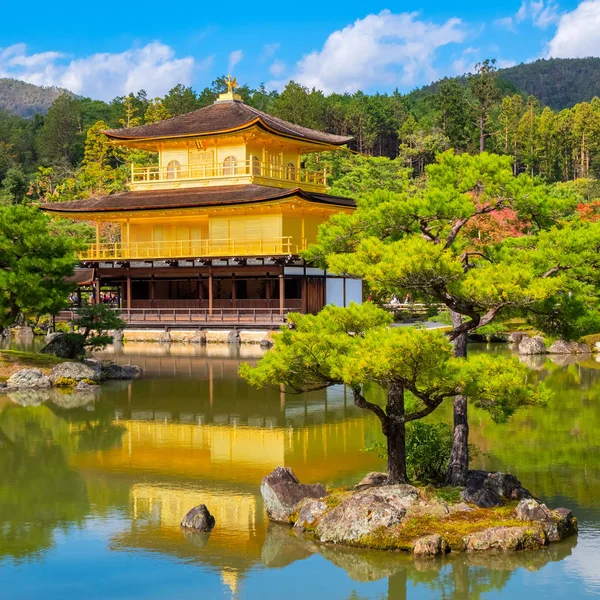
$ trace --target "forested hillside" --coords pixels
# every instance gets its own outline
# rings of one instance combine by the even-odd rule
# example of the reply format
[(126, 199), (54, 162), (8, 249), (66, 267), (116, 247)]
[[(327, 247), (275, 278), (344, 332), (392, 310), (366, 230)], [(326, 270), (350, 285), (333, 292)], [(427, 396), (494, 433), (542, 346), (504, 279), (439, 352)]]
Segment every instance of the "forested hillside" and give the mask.
[[(361, 92), (329, 95), (291, 82), (280, 92), (242, 85), (238, 90), (245, 102), (259, 109), (297, 124), (337, 134), (353, 136), (349, 152), (335, 157), (322, 156), (317, 160), (326, 161), (331, 183), (337, 185), (336, 178), (352, 170), (366, 178), (380, 178), (383, 187), (393, 188), (399, 175), (406, 171), (418, 178), (439, 153), (451, 149), (474, 154), (486, 151), (510, 156), (515, 174), (524, 172), (550, 183), (600, 177), (600, 100), (596, 98), (559, 111), (546, 107), (533, 95), (525, 95), (501, 77), (493, 61), (484, 61), (474, 74), (461, 80), (445, 79), (430, 87), (403, 95), (398, 92), (368, 95)], [(154, 122), (210, 105), (226, 87), (223, 76), (200, 91), (179, 84), (161, 98), (148, 98), (144, 90), (107, 102), (61, 94), (51, 105), (47, 114), (28, 119), (6, 112), (0, 112), (0, 202), (59, 201), (117, 191), (125, 188), (129, 163), (153, 164), (157, 157), (150, 153), (125, 150), (109, 144), (102, 134), (104, 129)], [(345, 192), (351, 194), (360, 189), (360, 181), (347, 185)], [(365, 157), (380, 157), (379, 162), (365, 161)]]
[(500, 70), (499, 77), (503, 80), (513, 85), (515, 89), (535, 96), (541, 104), (559, 110), (571, 107), (580, 102), (589, 102), (596, 96), (600, 96), (600, 58), (592, 57), (580, 59), (545, 59)]
[(0, 110), (4, 110), (23, 117), (31, 117), (36, 114), (45, 114), (55, 99), (68, 91), (57, 87), (47, 87), (39, 86), (13, 79), (5, 78), (0, 78)]

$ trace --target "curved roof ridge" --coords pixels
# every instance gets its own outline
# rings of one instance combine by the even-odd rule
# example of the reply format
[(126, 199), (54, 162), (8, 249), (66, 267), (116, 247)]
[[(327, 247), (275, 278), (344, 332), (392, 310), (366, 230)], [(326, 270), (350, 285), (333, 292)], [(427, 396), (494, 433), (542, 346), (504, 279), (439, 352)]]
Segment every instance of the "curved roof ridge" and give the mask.
[(272, 116), (240, 101), (220, 102), (180, 115), (154, 123), (119, 129), (111, 129), (103, 132), (112, 139), (123, 140), (162, 139), (173, 137), (182, 137), (200, 135), (210, 135), (239, 130), (251, 125), (258, 120), (268, 129), (285, 136), (298, 138), (313, 142), (339, 146), (348, 142), (353, 138), (324, 132), (312, 129), (288, 122), (278, 117)]

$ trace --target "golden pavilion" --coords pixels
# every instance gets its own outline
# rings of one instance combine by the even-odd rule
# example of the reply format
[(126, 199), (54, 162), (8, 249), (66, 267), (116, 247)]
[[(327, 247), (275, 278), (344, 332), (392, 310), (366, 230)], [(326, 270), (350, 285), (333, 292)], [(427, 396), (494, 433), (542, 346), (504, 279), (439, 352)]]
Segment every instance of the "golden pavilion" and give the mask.
[[(361, 281), (333, 276), (304, 262), (299, 253), (316, 241), (318, 227), (334, 213), (354, 211), (355, 203), (351, 199), (327, 195), (326, 172), (304, 169), (302, 155), (340, 148), (352, 139), (302, 127), (276, 118), (245, 104), (234, 90), (235, 80), (229, 79), (229, 90), (208, 107), (155, 123), (104, 132), (115, 144), (158, 154), (158, 166), (132, 166), (128, 192), (44, 206), (46, 213), (96, 223), (96, 240), (80, 256), (82, 265), (77, 275), (79, 283), (92, 284), (98, 299), (101, 287), (119, 290), (119, 303), (129, 320), (166, 322), (197, 321), (281, 322), (288, 311), (317, 312), (327, 303), (342, 305), (363, 300)], [(101, 241), (101, 223), (119, 224), (121, 241), (111, 243)]]

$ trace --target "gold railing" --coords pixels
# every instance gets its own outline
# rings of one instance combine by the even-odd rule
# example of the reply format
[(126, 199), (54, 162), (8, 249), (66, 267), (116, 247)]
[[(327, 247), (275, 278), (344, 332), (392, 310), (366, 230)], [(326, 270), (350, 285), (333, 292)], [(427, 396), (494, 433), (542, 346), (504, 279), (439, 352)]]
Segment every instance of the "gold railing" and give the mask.
[(132, 164), (131, 169), (131, 183), (140, 183), (185, 180), (197, 180), (221, 178), (228, 178), (240, 176), (254, 176), (294, 182), (326, 186), (326, 171), (314, 171), (306, 169), (299, 169), (291, 165), (275, 165), (254, 160), (191, 165), (172, 165), (163, 167), (155, 166), (138, 167)]
[(242, 240), (230, 239), (220, 239), (173, 241), (122, 242), (108, 243), (96, 243), (88, 245), (87, 249), (79, 254), (80, 260), (137, 260), (156, 259), (246, 256), (296, 255), (307, 247), (306, 240), (287, 236), (276, 238), (262, 238)]

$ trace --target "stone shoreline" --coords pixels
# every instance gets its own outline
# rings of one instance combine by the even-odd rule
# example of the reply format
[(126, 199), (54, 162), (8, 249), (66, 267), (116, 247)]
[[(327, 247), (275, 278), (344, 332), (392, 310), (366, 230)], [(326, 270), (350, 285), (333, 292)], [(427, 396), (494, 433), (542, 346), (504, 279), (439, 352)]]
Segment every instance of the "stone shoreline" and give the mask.
[(261, 490), (269, 519), (274, 522), (289, 523), (297, 534), (307, 536), (320, 543), (381, 550), (406, 551), (420, 557), (432, 557), (452, 552), (500, 552), (541, 548), (577, 533), (577, 520), (569, 509), (563, 508), (552, 510), (534, 498), (513, 476), (500, 473), (470, 472), (468, 488), (452, 488), (416, 487), (408, 484), (386, 485), (379, 474), (370, 474), (354, 488), (327, 490), (320, 484), (306, 485), (300, 483), (289, 468), (279, 467), (261, 481)]

